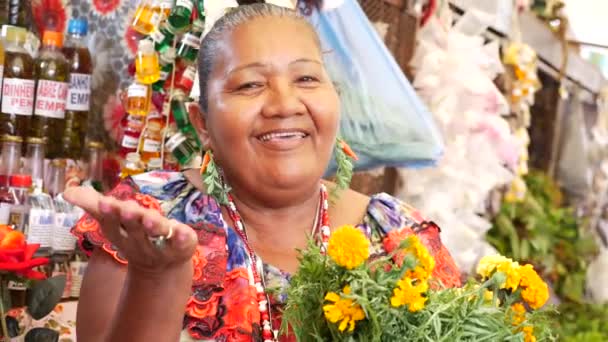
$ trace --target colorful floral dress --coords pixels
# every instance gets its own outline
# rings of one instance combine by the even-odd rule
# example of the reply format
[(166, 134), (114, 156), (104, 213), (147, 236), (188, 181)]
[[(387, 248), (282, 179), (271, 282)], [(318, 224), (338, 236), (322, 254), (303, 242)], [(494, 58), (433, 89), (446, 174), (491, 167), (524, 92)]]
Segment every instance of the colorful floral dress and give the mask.
[[(197, 232), (199, 243), (193, 258), (194, 271), (191, 295), (185, 308), (183, 329), (181, 341), (258, 341), (260, 336), (259, 313), (255, 288), (249, 284), (247, 270), (250, 260), (243, 243), (229, 221), (223, 219), (219, 205), (213, 199), (197, 190), (180, 172), (153, 172), (129, 178), (112, 191), (111, 195), (123, 200), (132, 199), (146, 207), (161, 211), (165, 216), (188, 224)], [(358, 226), (372, 242), (373, 253), (383, 253), (382, 238), (390, 231), (402, 229), (416, 233), (437, 261), (433, 277), (449, 287), (460, 286), (460, 274), (449, 253), (440, 241), (439, 228), (431, 222), (426, 221), (415, 209), (386, 194), (374, 195), (370, 200), (365, 218)], [(102, 235), (99, 225), (92, 217), (85, 215), (73, 229), (73, 233), (79, 238), (81, 248), (88, 252), (99, 246), (112, 255), (116, 261), (123, 264), (128, 263), (118, 250)], [(267, 287), (274, 290), (271, 300), (276, 327), (280, 325), (280, 310), (286, 299), (285, 290), (289, 283), (290, 275), (270, 265), (264, 264), (264, 275)]]

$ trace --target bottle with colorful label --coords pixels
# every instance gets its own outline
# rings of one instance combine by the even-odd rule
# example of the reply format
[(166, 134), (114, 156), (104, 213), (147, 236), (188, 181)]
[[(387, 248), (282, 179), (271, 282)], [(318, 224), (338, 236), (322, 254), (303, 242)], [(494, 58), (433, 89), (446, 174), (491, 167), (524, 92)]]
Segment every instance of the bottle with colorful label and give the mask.
[(151, 96), (152, 92), (150, 86), (136, 82), (133, 82), (127, 89), (127, 101), (126, 110), (130, 115), (145, 116), (147, 115), (150, 109), (151, 101)]
[(5, 25), (2, 28), (2, 36), (4, 37), (5, 47), (4, 77), (2, 87), (1, 124), (0, 134), (24, 137), (28, 135), (31, 123), (31, 118), (33, 111), (35, 91), (34, 69), (34, 61), (24, 47), (27, 32), (22, 28)]
[(62, 147), (63, 155), (70, 159), (79, 160), (81, 156), (87, 133), (88, 115), (89, 115), (91, 94), (91, 82), (93, 67), (91, 55), (85, 43), (88, 26), (86, 19), (70, 19), (68, 26), (68, 37), (65, 48), (63, 50), (70, 67), (70, 82), (68, 90), (66, 107), (65, 122), (65, 129), (62, 140), (63, 142)]
[(158, 26), (162, 19), (162, 14), (159, 7), (155, 6), (158, 1), (152, 0), (141, 0), (138, 5), (131, 25), (134, 30), (144, 35), (148, 35), (153, 32), (156, 27)]
[(189, 63), (193, 63), (196, 61), (201, 42), (201, 38), (203, 33), (205, 24), (203, 20), (197, 19), (193, 22), (191, 31), (183, 35), (177, 50), (177, 55), (185, 61)]
[(166, 81), (169, 77), (173, 70), (173, 63), (175, 62), (176, 54), (175, 49), (169, 47), (165, 52), (161, 53), (160, 60), (160, 64), (161, 68), (160, 73), (160, 80), (154, 83), (152, 87), (154, 91), (163, 91), (164, 87)]
[(163, 121), (159, 114), (158, 116), (154, 117), (155, 118), (149, 117), (148, 122), (143, 133), (139, 150), (142, 162), (147, 163), (152, 158), (159, 158), (161, 154), (162, 136)]
[(67, 60), (61, 51), (63, 44), (63, 34), (59, 32), (51, 31), (46, 30), (43, 36), (43, 48), (35, 63), (36, 79), (36, 96), (31, 135), (37, 137), (43, 138), (47, 143), (47, 156), (51, 159), (59, 157), (63, 157), (62, 150), (62, 138), (65, 128), (65, 120), (66, 102), (69, 86), (69, 68)]
[(185, 31), (190, 24), (190, 20), (192, 13), (194, 5), (193, 0), (176, 0), (175, 5), (168, 18), (168, 22), (176, 29), (179, 31)]
[(124, 130), (120, 148), (119, 153), (124, 158), (127, 154), (132, 152), (136, 152), (138, 147), (141, 134), (144, 126), (144, 122), (145, 118), (141, 116), (135, 115), (129, 115), (125, 120)]
[(144, 39), (139, 42), (135, 63), (136, 75), (136, 80), (140, 83), (150, 85), (156, 82), (160, 79), (160, 71), (159, 58), (157, 52), (155, 51), (153, 42), (149, 40)]
[(173, 41), (176, 33), (176, 29), (171, 26), (167, 21), (161, 23), (159, 27), (150, 34), (150, 38), (154, 43), (155, 50), (162, 53), (172, 46)]
[(140, 156), (137, 152), (133, 152), (127, 154), (124, 167), (122, 169), (121, 174), (121, 178), (127, 178), (125, 177), (136, 175), (145, 172), (145, 167), (141, 160)]

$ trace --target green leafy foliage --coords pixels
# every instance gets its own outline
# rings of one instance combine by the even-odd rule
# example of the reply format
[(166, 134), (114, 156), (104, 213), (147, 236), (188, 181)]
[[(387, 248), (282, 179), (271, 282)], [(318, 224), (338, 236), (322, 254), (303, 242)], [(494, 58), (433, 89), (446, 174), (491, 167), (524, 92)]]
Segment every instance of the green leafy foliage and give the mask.
[(597, 246), (591, 236), (586, 236), (581, 228), (581, 223), (576, 217), (572, 209), (561, 206), (561, 194), (556, 185), (545, 175), (541, 173), (532, 173), (525, 178), (528, 189), (525, 199), (520, 203), (503, 203), (500, 211), (493, 221), (493, 226), (485, 238), (503, 255), (524, 263), (531, 263), (540, 271), (544, 278), (550, 280), (558, 296), (564, 300), (581, 303), (583, 301), (585, 276), (588, 265), (593, 256), (597, 253)]
[(352, 179), (354, 166), (352, 161), (350, 157), (343, 151), (338, 140), (335, 149), (335, 155), (337, 167), (335, 179), (335, 188), (332, 189), (330, 196), (331, 200), (334, 202), (338, 199), (339, 193), (344, 190), (349, 188)]
[(219, 204), (224, 205), (228, 204), (228, 193), (230, 192), (230, 188), (223, 182), (219, 169), (215, 163), (213, 157), (211, 156), (208, 164), (203, 175), (203, 181), (207, 194), (213, 197)]
[(66, 278), (64, 274), (59, 276), (53, 277), (48, 279), (36, 282), (28, 292), (27, 297), (27, 312), (35, 319), (41, 319), (50, 313), (60, 301), (66, 282)]
[(557, 334), (561, 337), (560, 340), (566, 342), (603, 342), (608, 341), (608, 304), (601, 305), (599, 304), (587, 304), (565, 303), (558, 307), (559, 314), (553, 314), (556, 321), (555, 328)]
[[(411, 255), (406, 258), (401, 269), (392, 263), (390, 255), (371, 260), (365, 265), (349, 271), (336, 265), (330, 258), (323, 255), (314, 243), (310, 243), (307, 249), (300, 252), (300, 267), (291, 280), (287, 303), (283, 313), (283, 332), (287, 332), (289, 327), (298, 341), (403, 341), (406, 335), (408, 341), (524, 341), (523, 333), (516, 331), (507, 309), (513, 301), (519, 299), (519, 293), (511, 294), (497, 286), (504, 281), (505, 275), (499, 272), (482, 284), (471, 281), (462, 288), (446, 289), (435, 283), (438, 289), (429, 291), (425, 309), (413, 313), (408, 311), (407, 306), (397, 307), (390, 306), (390, 299), (397, 282), (406, 272), (416, 266), (416, 261)], [(355, 301), (364, 310), (366, 318), (357, 322), (353, 333), (339, 331), (337, 325), (328, 321), (324, 316), (323, 306), (328, 303), (324, 298), (328, 292), (339, 292), (348, 283), (352, 292), (346, 297)], [(548, 311), (541, 310), (528, 313), (524, 324), (534, 326), (534, 333), (538, 341), (554, 340), (549, 328), (550, 324)], [(483, 296), (487, 289), (494, 290), (494, 298), (489, 302)]]

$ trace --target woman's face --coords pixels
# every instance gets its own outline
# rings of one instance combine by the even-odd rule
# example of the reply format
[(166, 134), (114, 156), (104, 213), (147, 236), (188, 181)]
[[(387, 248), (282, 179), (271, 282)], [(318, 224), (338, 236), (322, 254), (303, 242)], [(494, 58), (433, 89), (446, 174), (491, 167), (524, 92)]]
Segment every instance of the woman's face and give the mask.
[(238, 27), (226, 36), (215, 59), (208, 86), (208, 104), (203, 141), (211, 149), (232, 185), (251, 190), (264, 189), (288, 190), (295, 187), (313, 186), (322, 176), (330, 159), (339, 121), (339, 99), (322, 63), (321, 51), (310, 29), (304, 24), (288, 18), (259, 18)]

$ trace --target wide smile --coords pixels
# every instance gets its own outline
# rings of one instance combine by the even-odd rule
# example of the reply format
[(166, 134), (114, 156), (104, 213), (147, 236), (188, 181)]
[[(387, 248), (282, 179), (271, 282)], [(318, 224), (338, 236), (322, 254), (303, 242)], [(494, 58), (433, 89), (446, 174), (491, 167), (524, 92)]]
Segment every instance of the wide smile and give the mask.
[(270, 148), (274, 150), (285, 151), (294, 149), (298, 147), (305, 142), (310, 135), (309, 133), (303, 130), (297, 129), (289, 129), (285, 130), (277, 130), (265, 132), (261, 134), (256, 136), (256, 140), (260, 142), (264, 146)]

